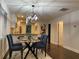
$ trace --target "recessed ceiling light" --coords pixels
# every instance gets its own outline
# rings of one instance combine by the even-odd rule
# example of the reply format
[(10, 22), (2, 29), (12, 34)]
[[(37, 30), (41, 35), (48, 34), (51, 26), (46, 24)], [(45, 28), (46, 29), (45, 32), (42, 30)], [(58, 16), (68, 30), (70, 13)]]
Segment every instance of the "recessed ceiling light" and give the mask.
[(61, 8), (60, 11), (68, 11), (70, 9), (66, 8)]
[(32, 5), (32, 7), (35, 7), (35, 5)]

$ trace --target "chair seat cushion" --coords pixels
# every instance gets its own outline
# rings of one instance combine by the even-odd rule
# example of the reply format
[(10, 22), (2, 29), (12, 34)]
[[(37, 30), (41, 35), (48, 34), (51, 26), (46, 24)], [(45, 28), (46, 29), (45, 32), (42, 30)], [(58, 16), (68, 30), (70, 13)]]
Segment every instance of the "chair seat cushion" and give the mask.
[(21, 43), (15, 43), (17, 44), (13, 44), (12, 48), (11, 46), (12, 50), (17, 51), (17, 50), (21, 50), (23, 47)]
[(22, 46), (22, 44), (20, 43), (17, 43), (13, 44), (13, 46)]
[(12, 49), (13, 51), (17, 51), (22, 49), (24, 47), (20, 46), (13, 46)]
[(35, 42), (37, 43), (33, 43), (32, 47), (37, 48), (45, 48), (45, 44), (42, 42)]

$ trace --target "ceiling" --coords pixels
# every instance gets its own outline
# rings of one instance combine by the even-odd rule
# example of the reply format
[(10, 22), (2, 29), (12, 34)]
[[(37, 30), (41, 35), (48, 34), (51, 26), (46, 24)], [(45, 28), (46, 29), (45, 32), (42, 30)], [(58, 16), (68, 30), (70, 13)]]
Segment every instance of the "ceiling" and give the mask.
[[(50, 20), (61, 15), (74, 11), (79, 9), (79, 0), (5, 0), (8, 6), (10, 12), (12, 13), (19, 14), (23, 14), (27, 16), (31, 14), (33, 10), (35, 12), (33, 13), (37, 13), (35, 14), (40, 18), (38, 19), (46, 20)], [(63, 8), (67, 8), (70, 10), (65, 11), (61, 11), (59, 10)], [(35, 5), (34, 10), (32, 6), (32, 5)]]

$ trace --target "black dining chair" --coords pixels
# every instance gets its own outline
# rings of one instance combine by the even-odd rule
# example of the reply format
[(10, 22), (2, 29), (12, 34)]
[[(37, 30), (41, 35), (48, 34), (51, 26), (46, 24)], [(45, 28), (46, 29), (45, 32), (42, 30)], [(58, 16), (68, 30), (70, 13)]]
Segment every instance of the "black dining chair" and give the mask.
[(15, 43), (14, 45), (13, 40), (13, 39), (11, 34), (8, 34), (7, 36), (9, 47), (9, 59), (11, 59), (12, 53), (14, 51), (21, 51), (21, 59), (23, 59), (23, 47), (21, 43)]
[(39, 49), (44, 49), (45, 53), (45, 57), (46, 55), (46, 51), (47, 43), (48, 39), (47, 41), (48, 38), (48, 35), (44, 34), (43, 35), (42, 34), (40, 38), (39, 36), (40, 42), (33, 43), (33, 45), (32, 46), (35, 51), (35, 47), (36, 49), (36, 55), (38, 50)]

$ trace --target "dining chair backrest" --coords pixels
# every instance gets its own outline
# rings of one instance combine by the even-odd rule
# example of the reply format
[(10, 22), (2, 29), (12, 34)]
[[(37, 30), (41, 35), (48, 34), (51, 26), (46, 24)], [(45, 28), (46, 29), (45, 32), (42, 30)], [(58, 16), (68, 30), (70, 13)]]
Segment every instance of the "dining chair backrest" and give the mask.
[(44, 43), (46, 44), (47, 43), (48, 35), (44, 34), (42, 36), (41, 34), (40, 40)]
[(11, 34), (8, 34), (7, 36), (9, 47), (10, 49), (13, 45), (13, 39)]

